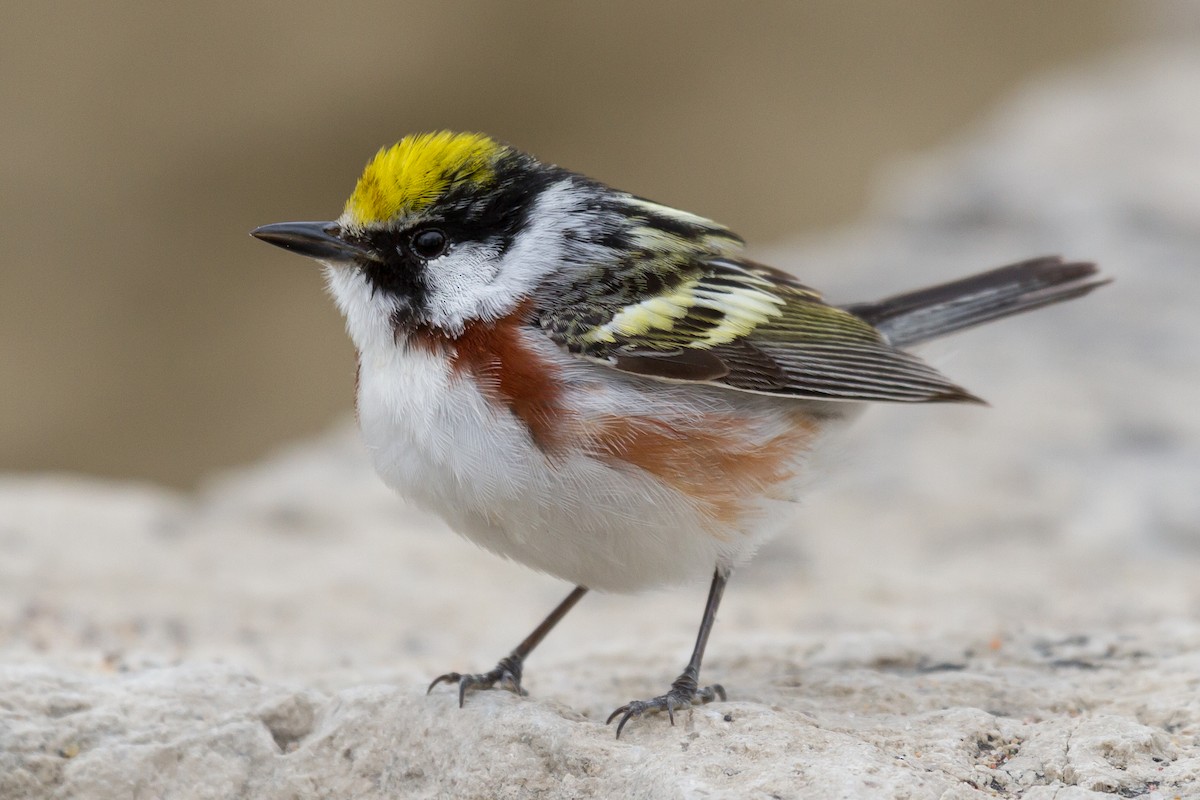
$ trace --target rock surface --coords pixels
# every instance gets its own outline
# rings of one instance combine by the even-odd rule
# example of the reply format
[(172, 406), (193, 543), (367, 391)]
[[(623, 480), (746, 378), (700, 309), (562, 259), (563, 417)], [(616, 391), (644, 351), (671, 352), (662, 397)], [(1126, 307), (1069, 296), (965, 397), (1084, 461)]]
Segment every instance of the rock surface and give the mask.
[(569, 588), (473, 549), (432, 518), (404, 507), (375, 481), (349, 428), (212, 483), (197, 496), (55, 476), (0, 479), (0, 798), (193, 798), (574, 797), (1051, 798), (1200, 796), (1200, 164), (1200, 53), (1157, 48), (1029, 88), (962, 143), (900, 166), (885, 180), (874, 217), (857, 228), (762, 256), (797, 272), (839, 301), (872, 298), (1048, 251), (1098, 260), (1118, 282), (1083, 301), (960, 335), (924, 353), (994, 408), (875, 408), (822, 461), (829, 470), (786, 534), (734, 577), (709, 649), (704, 676), (727, 686), (730, 700), (666, 719), (632, 722), (619, 742), (602, 722), (615, 705), (662, 690), (687, 657), (705, 589), (587, 598), (527, 663), (525, 699), (503, 692), (474, 693), (460, 711), (450, 690), (423, 691), (439, 672), (490, 668)]

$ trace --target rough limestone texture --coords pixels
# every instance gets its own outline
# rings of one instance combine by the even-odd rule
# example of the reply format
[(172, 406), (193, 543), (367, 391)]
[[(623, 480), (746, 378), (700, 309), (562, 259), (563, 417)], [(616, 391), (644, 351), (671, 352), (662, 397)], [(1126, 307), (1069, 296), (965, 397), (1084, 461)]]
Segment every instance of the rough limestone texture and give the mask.
[(1048, 251), (1100, 260), (1117, 283), (1081, 301), (960, 335), (930, 347), (925, 354), (994, 407), (875, 408), (818, 462), (825, 470), (791, 529), (733, 578), (705, 662), (705, 678), (726, 684), (730, 700), (677, 716), (632, 722), (619, 742), (603, 720), (617, 704), (663, 691), (685, 661), (704, 602), (704, 585), (634, 597), (589, 596), (527, 663), (528, 698), (497, 691), (471, 695), (462, 711), (446, 686), (424, 695), (429, 678), (447, 670), (489, 669), (570, 588), (479, 551), (391, 496), (372, 475), (350, 427), (214, 481), (196, 495), (57, 476), (0, 479), (0, 799), (22, 798), (710, 798), (1163, 798), (1200, 796), (1200, 186), (1200, 52), (1153, 49), (1047, 81), (1021, 93), (961, 143), (898, 167), (883, 180), (875, 210), (862, 226), (761, 256), (792, 269), (839, 300), (867, 299)]

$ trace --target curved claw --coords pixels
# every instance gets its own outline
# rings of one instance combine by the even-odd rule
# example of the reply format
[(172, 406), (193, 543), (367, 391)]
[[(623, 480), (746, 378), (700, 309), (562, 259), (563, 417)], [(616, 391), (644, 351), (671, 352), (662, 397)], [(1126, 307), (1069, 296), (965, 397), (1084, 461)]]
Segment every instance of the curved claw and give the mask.
[(455, 672), (451, 672), (442, 675), (436, 678), (432, 681), (427, 689), (426, 695), (431, 693), (433, 688), (442, 683), (457, 683), (459, 687), (459, 707), (462, 708), (465, 703), (465, 697), (468, 687), (479, 684), (475, 679), (486, 678), (486, 676), (466, 675)]
[(690, 697), (673, 687), (668, 693), (646, 701), (632, 701), (616, 709), (607, 719), (605, 724), (611, 724), (614, 719), (621, 715), (616, 731), (616, 738), (619, 738), (627, 722), (634, 717), (639, 717), (647, 713), (666, 711), (671, 725), (675, 724), (673, 711), (691, 709), (693, 704), (702, 705), (718, 699), (726, 701), (725, 689), (719, 684), (714, 684), (695, 691)]
[(501, 661), (496, 668), (486, 673), (476, 674), (464, 674), (456, 672), (446, 673), (434, 679), (427, 688), (427, 695), (440, 683), (457, 683), (459, 687), (459, 707), (463, 708), (468, 690), (483, 689), (491, 689), (497, 685), (520, 696), (528, 694), (520, 685), (521, 677), (521, 663), (511, 657)]
[(644, 709), (638, 708), (638, 706), (645, 705), (640, 701), (636, 701), (625, 705), (615, 710), (606, 721), (606, 725), (610, 724), (617, 715), (625, 713), (618, 725), (616, 732), (616, 738), (619, 739), (624, 727), (628, 720), (634, 716), (643, 713)]

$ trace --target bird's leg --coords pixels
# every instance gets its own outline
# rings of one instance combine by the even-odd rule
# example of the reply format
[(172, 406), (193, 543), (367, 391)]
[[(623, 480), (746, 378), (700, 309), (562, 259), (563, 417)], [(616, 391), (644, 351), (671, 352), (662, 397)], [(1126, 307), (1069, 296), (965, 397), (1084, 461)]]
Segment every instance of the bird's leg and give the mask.
[(698, 678), (705, 649), (729, 574), (729, 570), (718, 567), (715, 571), (696, 642), (690, 661), (684, 671), (673, 683), (667, 693), (647, 701), (633, 701), (613, 711), (606, 724), (621, 716), (616, 732), (618, 739), (624, 727), (631, 718), (654, 712), (666, 711), (672, 725), (674, 724), (674, 711), (689, 709), (694, 704), (708, 703), (718, 698), (723, 701), (727, 698), (724, 689), (719, 683), (698, 689)]
[(427, 690), (427, 694), (436, 686), (442, 683), (457, 683), (459, 688), (459, 707), (463, 706), (468, 690), (493, 688), (496, 684), (519, 695), (527, 694), (521, 687), (523, 661), (566, 614), (588, 591), (586, 587), (577, 586), (509, 655), (501, 659), (495, 668), (486, 673), (474, 674), (446, 673), (433, 680)]

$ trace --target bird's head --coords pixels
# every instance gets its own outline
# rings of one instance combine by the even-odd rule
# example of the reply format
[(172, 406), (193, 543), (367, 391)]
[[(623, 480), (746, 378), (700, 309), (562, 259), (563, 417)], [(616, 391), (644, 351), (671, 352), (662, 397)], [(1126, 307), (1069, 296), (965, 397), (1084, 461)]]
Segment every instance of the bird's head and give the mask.
[(737, 245), (738, 240), (722, 228), (700, 217), (660, 206), (551, 165), (483, 135), (441, 132), (409, 136), (379, 151), (367, 165), (337, 221), (268, 224), (251, 232), (257, 238), (323, 262), (331, 291), (360, 350), (401, 341), (413, 328), (431, 328), (453, 338), (472, 322), (495, 320), (513, 312), (538, 292), (555, 291), (557, 285), (580, 285), (581, 270), (593, 270), (595, 279), (582, 281), (599, 292), (649, 268), (668, 273), (697, 248), (714, 249)]

